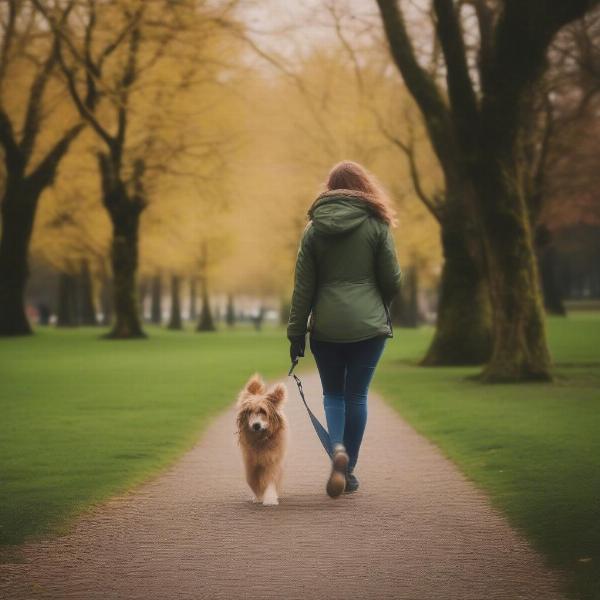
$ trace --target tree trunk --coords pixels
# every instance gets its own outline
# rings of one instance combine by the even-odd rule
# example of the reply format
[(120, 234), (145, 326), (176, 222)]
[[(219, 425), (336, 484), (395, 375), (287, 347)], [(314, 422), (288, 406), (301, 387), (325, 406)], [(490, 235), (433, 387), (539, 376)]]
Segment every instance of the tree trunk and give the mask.
[(198, 316), (197, 311), (197, 281), (195, 277), (190, 278), (190, 287), (189, 320), (195, 322)]
[(28, 249), (34, 222), (36, 207), (40, 192), (33, 190), (28, 190), (24, 183), (7, 182), (1, 210), (0, 267), (0, 336), (14, 336), (31, 334), (32, 330), (25, 311), (25, 292), (28, 275)]
[(538, 272), (533, 245), (530, 222), (523, 191), (522, 179), (517, 167), (517, 152), (510, 152), (507, 158), (498, 158), (498, 154), (483, 152), (481, 162), (475, 176), (481, 200), (479, 206), (484, 234), (483, 238), (488, 269), (494, 328), (492, 355), (482, 374), (483, 379), (490, 382), (503, 381), (551, 380), (551, 362), (547, 343)]
[(102, 319), (101, 324), (108, 327), (111, 323), (113, 312), (113, 298), (114, 294), (112, 288), (112, 281), (108, 275), (104, 274), (102, 279), (102, 283), (100, 297), (100, 301), (102, 313)]
[(539, 225), (536, 230), (535, 241), (537, 262), (540, 275), (544, 306), (547, 313), (560, 316), (566, 316), (566, 310), (563, 302), (561, 286), (558, 275), (557, 260), (557, 251), (552, 238), (552, 233), (543, 225)]
[(78, 317), (78, 304), (77, 277), (71, 273), (65, 272), (61, 272), (59, 278), (57, 309), (57, 327), (75, 327), (79, 324)]
[[(227, 302), (225, 320), (228, 326), (232, 328), (235, 324), (236, 320), (235, 308), (233, 294), (229, 293), (227, 297)], [(286, 325), (289, 315), (289, 308), (287, 311), (287, 315), (285, 319)]]
[(93, 290), (93, 284), (89, 264), (87, 260), (83, 260), (81, 266), (81, 271), (79, 279), (80, 283), (80, 287), (79, 310), (80, 310), (79, 321), (82, 325), (94, 326), (98, 325)]
[(173, 275), (171, 279), (171, 309), (170, 320), (168, 326), (169, 329), (174, 330), (181, 330), (182, 328), (181, 310), (180, 303), (180, 276)]
[(212, 315), (206, 279), (204, 279), (202, 287), (202, 304), (200, 318), (197, 328), (197, 331), (215, 331), (216, 329)]
[(140, 213), (135, 206), (128, 206), (129, 200), (125, 197), (117, 210), (112, 211), (113, 233), (111, 256), (113, 279), (115, 322), (111, 331), (106, 337), (120, 339), (141, 338), (146, 337), (142, 329), (137, 298), (136, 275), (138, 263), (138, 238)]
[(490, 358), (492, 345), (492, 329), (489, 293), (481, 264), (474, 254), (474, 250), (480, 243), (476, 234), (471, 234), (474, 239), (468, 240), (464, 214), (447, 214), (445, 219), (441, 221), (441, 233), (444, 261), (443, 265), (435, 335), (421, 364), (425, 366), (447, 366), (483, 364)]
[(161, 325), (162, 319), (162, 294), (161, 277), (159, 273), (152, 278), (151, 303), (151, 315), (150, 319), (153, 324)]

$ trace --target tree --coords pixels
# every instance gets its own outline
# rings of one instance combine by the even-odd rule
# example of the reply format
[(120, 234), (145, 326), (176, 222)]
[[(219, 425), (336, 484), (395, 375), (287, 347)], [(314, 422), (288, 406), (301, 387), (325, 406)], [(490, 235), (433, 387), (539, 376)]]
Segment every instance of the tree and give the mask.
[[(60, 163), (73, 141), (83, 129), (83, 123), (71, 118), (62, 105), (63, 115), (71, 125), (57, 132), (47, 126), (49, 110), (46, 101), (56, 70), (58, 59), (58, 44), (43, 26), (38, 14), (33, 10), (30, 1), (9, 0), (0, 7), (2, 18), (2, 44), (0, 50), (0, 137), (6, 178), (1, 203), (0, 274), (0, 335), (24, 335), (33, 332), (25, 314), (24, 301), (25, 288), (28, 276), (28, 252), (37, 208), (42, 192), (53, 183)], [(67, 21), (75, 2), (70, 0), (56, 15), (56, 21), (60, 25)]]
[[(384, 99), (396, 97), (396, 105), (388, 106), (381, 100), (382, 88), (390, 87), (386, 67), (378, 67), (383, 85), (374, 85), (365, 68), (377, 47), (370, 38), (375, 36), (369, 19), (355, 19), (352, 9), (345, 14), (333, 0), (326, 4), (337, 36), (352, 62), (361, 93), (367, 98), (375, 115), (378, 128), (385, 138), (405, 156), (414, 195), (439, 225), (443, 261), (435, 333), (421, 364), (428, 366), (471, 364), (482, 364), (489, 358), (491, 351), (491, 324), (488, 288), (481, 258), (481, 245), (468, 201), (469, 191), (461, 177), (460, 166), (452, 148), (455, 142), (447, 119), (443, 113), (442, 102), (426, 89), (429, 81), (438, 78), (440, 69), (438, 44), (434, 43), (426, 68), (417, 69), (417, 56), (412, 52), (404, 53), (400, 64), (406, 86), (419, 106), (427, 102), (433, 117), (424, 124), (429, 135), (429, 143), (424, 143), (421, 125), (415, 115), (414, 104), (407, 101), (404, 87), (397, 93), (385, 94)], [(426, 185), (426, 180), (441, 167), (441, 184)], [(430, 155), (433, 149), (439, 165), (424, 164), (419, 155)], [(359, 44), (356, 40), (366, 31), (371, 34), (366, 43)], [(408, 253), (412, 258), (421, 253), (416, 245)], [(350, 42), (347, 28), (352, 28), (356, 33)], [(413, 314), (408, 320), (402, 321), (413, 323), (417, 317)], [(431, 136), (431, 126), (435, 128), (436, 136)], [(415, 303), (404, 304), (406, 309)]]
[[(106, 148), (97, 152), (103, 203), (111, 219), (113, 230), (111, 254), (116, 319), (109, 337), (121, 338), (144, 337), (139, 317), (135, 279), (138, 260), (138, 233), (140, 216), (146, 205), (143, 181), (146, 166), (143, 158), (135, 157), (128, 166), (124, 161), (124, 153), (128, 128), (130, 95), (139, 75), (139, 54), (142, 37), (142, 25), (145, 9), (143, 5), (135, 6), (133, 12), (127, 7), (115, 16), (122, 19), (117, 36), (104, 44), (100, 52), (94, 53), (99, 8), (94, 0), (88, 3), (87, 21), (81, 50), (63, 26), (48, 18), (54, 29), (60, 63), (65, 75), (72, 100), (83, 118), (88, 122)], [(109, 84), (105, 69), (105, 60), (120, 47), (124, 48), (124, 58), (116, 74), (110, 74), (117, 81), (110, 93), (113, 111), (110, 119), (116, 121), (116, 128), (113, 132), (97, 118), (96, 109)], [(85, 91), (80, 90), (77, 72), (84, 69)], [(66, 51), (75, 57), (74, 66), (68, 64), (65, 55)]]
[(96, 313), (93, 290), (92, 278), (87, 260), (82, 260), (80, 265), (72, 265), (70, 270), (64, 270), (60, 272), (59, 277), (57, 308), (57, 327), (72, 327), (81, 325), (94, 326), (98, 324)]
[(39, 0), (35, 0), (36, 7), (46, 16), (57, 41), (59, 62), (75, 107), (97, 136), (99, 147), (96, 154), (102, 187), (102, 201), (111, 219), (113, 231), (111, 255), (116, 320), (108, 337), (119, 338), (145, 337), (139, 317), (135, 283), (138, 265), (138, 246), (141, 215), (149, 203), (151, 178), (159, 179), (172, 159), (188, 149), (185, 127), (180, 129), (180, 135), (173, 135), (171, 120), (175, 104), (196, 90), (194, 82), (199, 66), (211, 65), (207, 77), (214, 77), (216, 61), (202, 54), (203, 45), (208, 45), (227, 20), (234, 3), (199, 6), (193, 1), (173, 3), (166, 0), (153, 3), (136, 0), (116, 4), (89, 0), (75, 11), (77, 17), (61, 25)]
[(201, 245), (201, 257), (200, 261), (201, 277), (201, 294), (202, 302), (200, 316), (196, 330), (200, 332), (212, 331), (216, 331), (210, 303), (209, 286), (209, 270), (211, 263), (209, 255), (208, 241), (204, 240)]
[[(421, 364), (427, 366), (481, 364), (489, 360), (492, 343), (489, 292), (481, 258), (481, 246), (470, 207), (466, 201), (468, 188), (463, 188), (457, 157), (452, 153), (438, 153), (437, 157), (442, 167), (444, 184), (442, 189), (427, 190), (423, 182), (423, 169), (419, 165), (415, 140), (416, 133), (411, 125), (414, 116), (407, 110), (403, 110), (404, 122), (408, 123), (408, 130), (404, 137), (385, 124), (382, 117), (378, 117), (379, 127), (387, 139), (405, 155), (409, 168), (410, 177), (416, 196), (439, 224), (443, 259), (435, 333)], [(415, 317), (411, 316), (407, 322), (414, 322)], [(412, 304), (404, 302), (406, 310)]]
[(447, 156), (453, 156), (458, 171), (445, 175), (455, 177), (465, 203), (454, 217), (467, 222), (473, 213), (480, 233), (493, 313), (493, 347), (491, 357), (483, 372), (484, 379), (490, 381), (512, 381), (550, 378), (550, 366), (528, 210), (525, 197), (522, 156), (524, 123), (530, 115), (532, 90), (544, 71), (546, 51), (555, 34), (566, 24), (582, 16), (592, 3), (586, 0), (561, 3), (539, 0), (524, 4), (507, 0), (498, 4), (496, 12), (486, 0), (477, 0), (472, 3), (480, 38), (477, 55), (478, 86), (474, 84), (468, 47), (465, 41), (461, 16), (464, 5), (448, 0), (433, 0), (433, 6), (436, 23), (436, 36), (445, 64), (448, 101), (434, 79), (418, 62), (401, 7), (397, 0), (377, 0), (385, 32), (393, 59), (422, 113), (432, 145), (444, 170), (449, 163)]
[[(227, 302), (225, 318), (226, 323), (230, 327), (234, 327), (236, 320), (236, 315), (235, 311), (234, 298), (232, 292), (227, 295)], [(286, 321), (287, 324), (287, 318)]]
[(66, 272), (62, 272), (59, 277), (57, 307), (57, 327), (72, 327), (77, 325), (77, 281), (75, 276)]
[[(60, 274), (58, 302), (59, 325), (97, 325), (96, 306), (96, 290), (106, 266), (106, 257), (109, 244), (108, 224), (103, 210), (97, 201), (98, 191), (95, 178), (89, 178), (89, 169), (93, 170), (93, 162), (81, 160), (79, 151), (88, 141), (84, 132), (74, 144), (72, 151), (62, 161), (60, 173), (51, 189), (46, 190), (38, 212), (30, 249), (32, 260), (50, 266)], [(71, 289), (73, 310), (63, 306), (64, 301), (71, 302), (71, 296), (64, 292), (65, 288)]]
[(177, 275), (172, 275), (171, 280), (171, 307), (170, 318), (168, 328), (172, 330), (180, 330), (184, 327), (182, 325), (180, 296), (181, 278)]
[(599, 130), (597, 115), (600, 108), (600, 10), (595, 10), (560, 32), (549, 51), (549, 68), (539, 88), (535, 104), (536, 119), (530, 120), (534, 129), (533, 142), (528, 145), (530, 172), (529, 207), (535, 230), (535, 241), (545, 308), (554, 315), (565, 315), (566, 311), (562, 300), (563, 291), (559, 281), (559, 254), (556, 244), (556, 235), (559, 230), (573, 225), (598, 224), (598, 192), (600, 181), (595, 154)]
[(160, 274), (157, 274), (152, 277), (151, 290), (151, 310), (150, 319), (153, 324), (161, 325), (162, 319), (162, 291), (161, 278)]
[(197, 317), (197, 278), (192, 276), (189, 281), (190, 288), (189, 289), (189, 321), (195, 321)]
[(207, 282), (203, 278), (202, 287), (202, 302), (199, 321), (196, 330), (199, 332), (207, 332), (216, 331), (216, 327), (214, 323), (210, 301), (210, 297), (208, 291)]

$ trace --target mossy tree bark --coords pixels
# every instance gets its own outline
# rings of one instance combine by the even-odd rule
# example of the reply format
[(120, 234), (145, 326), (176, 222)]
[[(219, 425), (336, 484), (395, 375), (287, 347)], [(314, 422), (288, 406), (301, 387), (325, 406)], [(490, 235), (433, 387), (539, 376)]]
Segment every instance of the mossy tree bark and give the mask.
[[(483, 208), (486, 232), (485, 241), (489, 272), (488, 276), (494, 316), (494, 342), (492, 355), (483, 372), (484, 379), (488, 381), (550, 380), (551, 362), (547, 343), (537, 267), (525, 201), (513, 190), (490, 189), (490, 199), (494, 193), (501, 195), (492, 206)], [(503, 178), (505, 172), (497, 174)], [(502, 185), (497, 178), (495, 184)]]
[(482, 129), (487, 136), (473, 173), (474, 182), (485, 202), (479, 203), (493, 314), (493, 348), (492, 355), (482, 374), (484, 380), (491, 381), (551, 380), (551, 361), (546, 337), (544, 315), (536, 257), (522, 173), (520, 172), (518, 120), (525, 117), (517, 99), (512, 106), (503, 106), (503, 115), (507, 118), (512, 111), (512, 119), (504, 122), (500, 129), (495, 121), (498, 109), (490, 110), (483, 107)]
[(492, 345), (492, 324), (489, 291), (481, 260), (481, 256), (477, 257), (474, 250), (480, 242), (478, 236), (468, 231), (464, 222), (459, 219), (448, 217), (441, 231), (444, 262), (442, 270), (436, 328), (432, 342), (421, 364), (427, 366), (477, 365), (485, 363), (490, 357)]

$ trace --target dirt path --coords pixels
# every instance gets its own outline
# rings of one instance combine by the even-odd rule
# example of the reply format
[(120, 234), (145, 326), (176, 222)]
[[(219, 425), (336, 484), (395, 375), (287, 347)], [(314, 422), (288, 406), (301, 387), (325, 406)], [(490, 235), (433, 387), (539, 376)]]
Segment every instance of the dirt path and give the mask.
[[(291, 382), (287, 408), (292, 434), (284, 497), (278, 507), (268, 508), (251, 504), (243, 479), (240, 458), (234, 440), (233, 411), (229, 411), (214, 421), (197, 446), (169, 471), (123, 498), (117, 498), (79, 521), (69, 535), (24, 547), (24, 564), (0, 565), (0, 598), (109, 599), (320, 599), (503, 600), (560, 598), (556, 576), (543, 566), (542, 561), (490, 506), (487, 500), (429, 443), (419, 436), (377, 397), (371, 397), (368, 431), (357, 473), (363, 486), (357, 494), (332, 501), (323, 493), (328, 469), (327, 461)], [(316, 408), (320, 405), (320, 388), (314, 375), (304, 378), (310, 403)]]

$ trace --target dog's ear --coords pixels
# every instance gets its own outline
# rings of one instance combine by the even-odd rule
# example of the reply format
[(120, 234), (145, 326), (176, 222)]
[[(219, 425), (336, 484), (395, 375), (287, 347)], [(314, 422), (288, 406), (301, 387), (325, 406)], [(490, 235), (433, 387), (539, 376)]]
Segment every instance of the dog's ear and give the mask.
[(278, 383), (268, 392), (267, 397), (274, 405), (278, 405), (283, 403), (286, 399), (287, 395), (287, 389), (285, 385), (281, 383)]
[(246, 385), (245, 388), (246, 391), (251, 394), (262, 394), (266, 391), (266, 387), (264, 382), (260, 376), (256, 372), (249, 380)]

